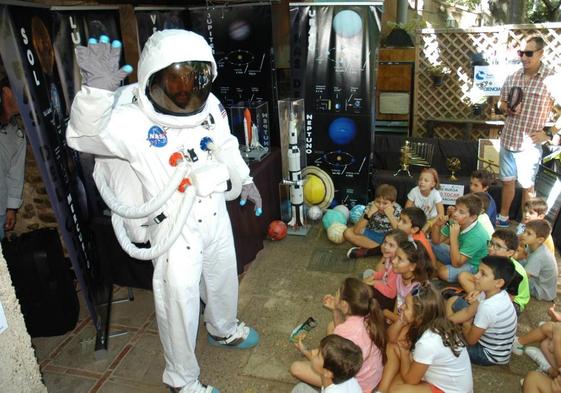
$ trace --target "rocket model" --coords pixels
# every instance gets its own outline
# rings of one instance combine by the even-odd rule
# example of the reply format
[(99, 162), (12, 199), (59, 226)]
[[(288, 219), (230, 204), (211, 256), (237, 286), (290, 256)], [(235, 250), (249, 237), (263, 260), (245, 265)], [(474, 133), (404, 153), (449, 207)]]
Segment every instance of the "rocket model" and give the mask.
[[(252, 132), (250, 140), (250, 147), (253, 149), (257, 148), (258, 149), (264, 149), (264, 148), (259, 142), (259, 134), (258, 129), (256, 124), (254, 123), (252, 126)], [(262, 120), (261, 116), (263, 116), (259, 113), (257, 113), (257, 124), (262, 124)]]
[(244, 121), (243, 122), (244, 126), (245, 148), (246, 152), (249, 152), (251, 150), (250, 145), (252, 140), (253, 126), (252, 122), (251, 115), (249, 108), (245, 108), (243, 113), (244, 117)]
[(289, 137), (288, 152), (287, 156), (288, 160), (288, 166), (289, 180), (284, 183), (290, 185), (290, 200), (292, 216), (288, 224), (289, 227), (299, 227), (303, 226), (304, 213), (303, 208), (304, 199), (303, 192), (303, 184), (301, 168), (301, 161), (300, 150), (298, 146), (298, 121), (292, 112), (289, 127)]

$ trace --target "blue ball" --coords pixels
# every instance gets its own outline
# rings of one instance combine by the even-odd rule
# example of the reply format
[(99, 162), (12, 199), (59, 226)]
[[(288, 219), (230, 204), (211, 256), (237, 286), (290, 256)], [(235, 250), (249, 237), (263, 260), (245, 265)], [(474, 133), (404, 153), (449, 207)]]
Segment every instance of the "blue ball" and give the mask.
[(322, 222), (323, 226), (326, 230), (333, 224), (338, 223), (346, 225), (346, 221), (347, 221), (345, 216), (342, 212), (331, 209), (328, 209), (324, 214), (322, 218)]
[(333, 28), (336, 34), (344, 38), (350, 38), (358, 34), (362, 31), (362, 22), (361, 18), (355, 11), (349, 10), (343, 10), (336, 14), (333, 20)]
[(350, 215), (349, 218), (352, 223), (355, 224), (358, 222), (363, 215), (366, 207), (363, 205), (357, 204), (359, 205), (355, 205), (350, 211)]
[(356, 123), (352, 119), (344, 117), (341, 117), (336, 119), (330, 124), (329, 129), (329, 136), (334, 143), (338, 145), (344, 145), (348, 144), (355, 138), (357, 131)]

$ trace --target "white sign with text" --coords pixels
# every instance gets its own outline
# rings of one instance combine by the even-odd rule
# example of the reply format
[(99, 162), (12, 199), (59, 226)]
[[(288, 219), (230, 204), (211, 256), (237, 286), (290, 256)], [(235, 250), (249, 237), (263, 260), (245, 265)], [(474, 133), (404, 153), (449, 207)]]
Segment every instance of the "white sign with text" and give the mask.
[(501, 88), (507, 76), (514, 72), (520, 66), (517, 64), (510, 64), (506, 65), (497, 65), (475, 66), (474, 69), (474, 86), (473, 88), (478, 90), (482, 96), (499, 96)]
[(443, 199), (443, 205), (455, 205), (456, 199), (460, 197), (464, 194), (464, 185), (452, 184), (445, 184), (441, 183), (439, 191)]

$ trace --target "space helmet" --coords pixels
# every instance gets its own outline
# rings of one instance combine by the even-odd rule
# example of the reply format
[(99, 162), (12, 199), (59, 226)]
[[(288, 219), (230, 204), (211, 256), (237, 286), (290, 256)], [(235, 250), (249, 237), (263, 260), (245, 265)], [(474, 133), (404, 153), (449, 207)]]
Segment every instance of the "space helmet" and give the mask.
[(146, 89), (146, 95), (153, 105), (155, 110), (161, 113), (174, 116), (189, 116), (199, 113), (203, 109), (211, 91), (212, 81), (212, 64), (208, 61), (185, 61), (173, 63), (150, 76)]
[(212, 49), (203, 37), (193, 32), (179, 29), (156, 31), (146, 43), (141, 54), (138, 66), (138, 104), (144, 113), (153, 121), (159, 124), (174, 128), (190, 128), (204, 123), (208, 118), (213, 105), (208, 105), (212, 98), (213, 102), (217, 101), (210, 92), (212, 83), (217, 75), (217, 67), (212, 53)]

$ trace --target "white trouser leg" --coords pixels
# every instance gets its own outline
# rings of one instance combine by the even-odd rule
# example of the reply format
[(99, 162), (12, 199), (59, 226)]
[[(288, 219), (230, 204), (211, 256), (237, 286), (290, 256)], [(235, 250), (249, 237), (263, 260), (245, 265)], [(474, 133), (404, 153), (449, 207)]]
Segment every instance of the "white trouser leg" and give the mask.
[(167, 254), (159, 258), (155, 264), (155, 268), (153, 280), (153, 288), (160, 339), (164, 350), (165, 362), (165, 368), (162, 381), (172, 387), (181, 387), (195, 383), (199, 376), (200, 371), (195, 354), (195, 350), (200, 308), (199, 293), (199, 284), (202, 268), (202, 248), (201, 243), (196, 236), (191, 236), (187, 242), (181, 238), (174, 244)]
[(224, 205), (222, 213), (227, 215), (216, 221), (214, 232), (214, 240), (203, 249), (203, 277), (204, 283), (202, 297), (206, 304), (204, 315), (207, 330), (212, 336), (226, 337), (234, 333), (236, 329), (236, 324), (238, 297), (238, 283), (236, 257), (231, 225)]

